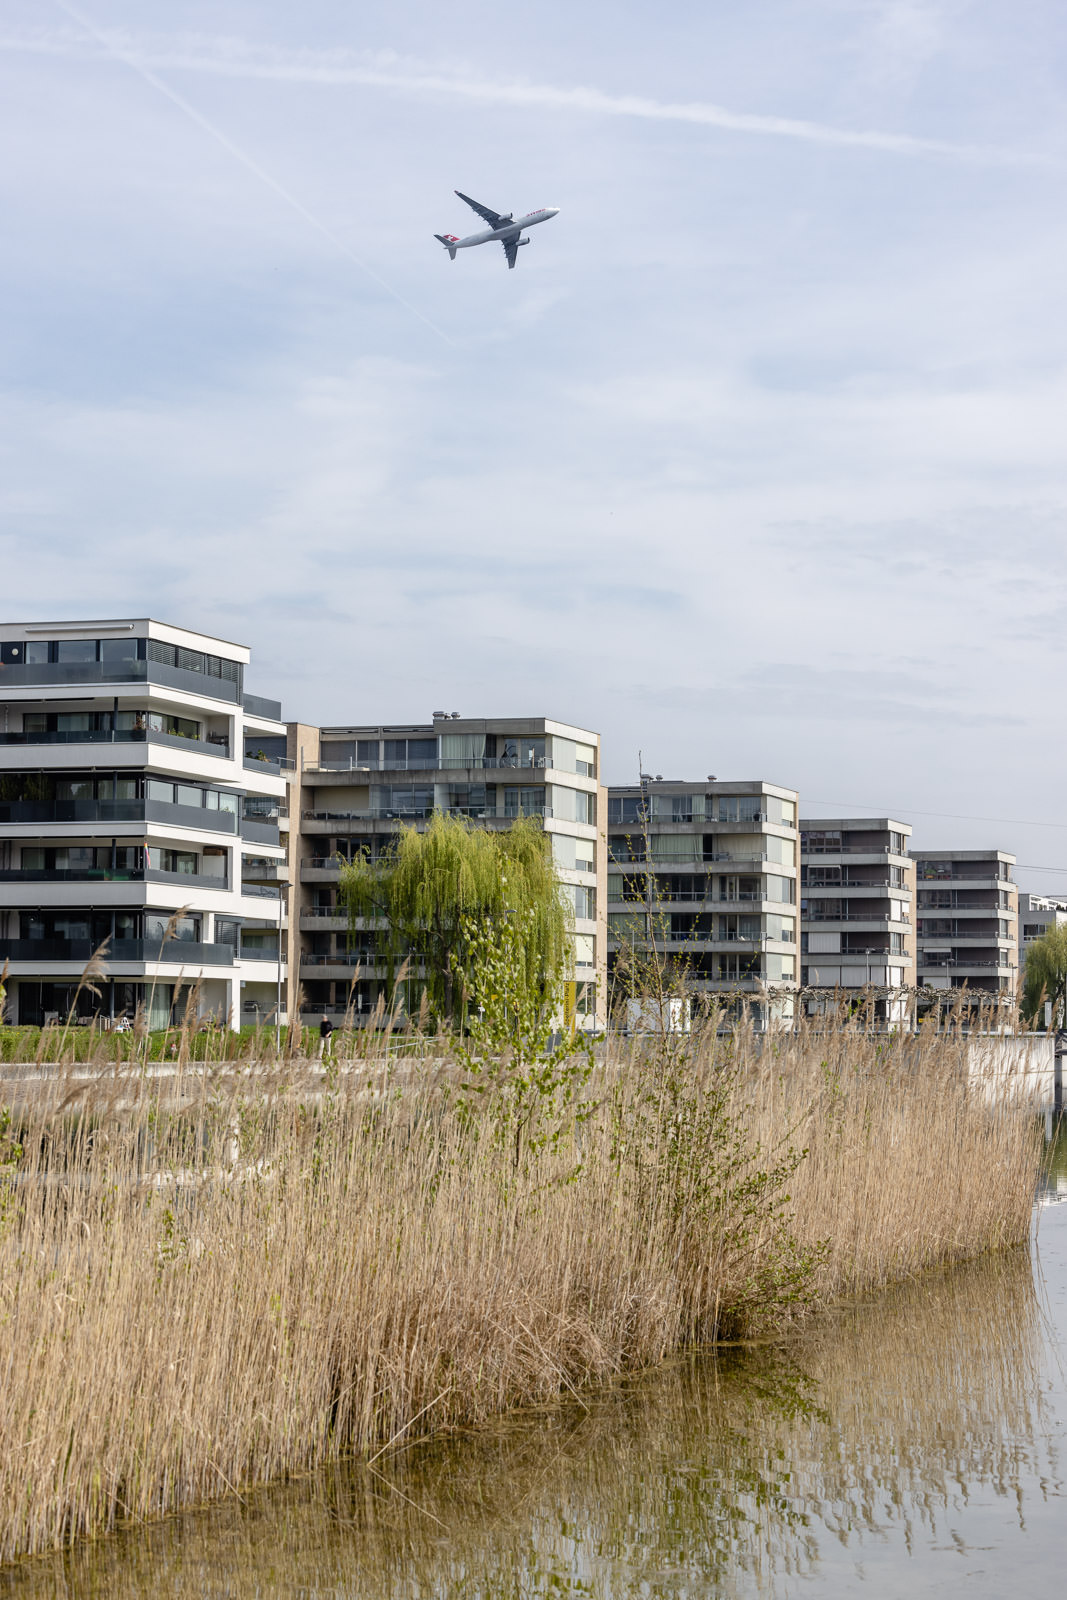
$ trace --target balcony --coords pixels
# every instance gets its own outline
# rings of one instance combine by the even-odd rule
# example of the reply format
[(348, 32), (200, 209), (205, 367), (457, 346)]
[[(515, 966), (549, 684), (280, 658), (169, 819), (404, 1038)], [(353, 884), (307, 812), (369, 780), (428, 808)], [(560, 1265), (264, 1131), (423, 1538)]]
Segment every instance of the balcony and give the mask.
[(278, 822), (243, 817), (240, 824), (240, 835), (243, 842), (273, 846), (280, 846)]
[[(104, 958), (107, 963), (159, 963), (189, 967), (202, 965), (233, 966), (234, 952), (231, 946), (180, 940), (115, 939), (111, 942)], [(10, 939), (0, 941), (0, 960), (24, 963), (65, 962), (86, 964), (98, 946), (90, 939)]]
[(493, 810), (486, 807), (468, 806), (431, 807), (417, 808), (364, 808), (357, 811), (303, 811), (303, 820), (314, 822), (343, 822), (385, 820), (407, 822), (427, 820), (438, 812), (455, 816), (465, 816), (480, 820), (514, 821), (521, 816), (552, 818), (553, 810), (547, 806), (523, 810), (504, 809)]
[(234, 812), (141, 799), (113, 801), (85, 799), (58, 801), (0, 801), (0, 825), (79, 823), (105, 824), (158, 822), (184, 829), (190, 828), (218, 833), (237, 834), (238, 817)]
[(878, 924), (895, 924), (899, 926), (910, 926), (910, 918), (906, 915), (902, 917), (892, 917), (888, 913), (873, 911), (865, 911), (851, 907), (837, 912), (812, 912), (802, 909), (801, 914), (803, 922), (846, 922), (851, 921)]
[(118, 663), (91, 662), (87, 663), (11, 664), (3, 666), (2, 681), (6, 688), (38, 687), (74, 685), (120, 685), (153, 683), (214, 699), (235, 703), (240, 699), (239, 685), (231, 680), (153, 661), (127, 659)]
[(242, 944), (238, 959), (242, 961), (256, 961), (278, 963), (279, 953), (277, 947), (271, 948), (248, 946)]
[(17, 868), (0, 870), (0, 883), (77, 883), (91, 885), (103, 883), (160, 883), (182, 887), (201, 888), (227, 892), (230, 886), (228, 878), (215, 875), (165, 871), (161, 869), (84, 868), (76, 869), (29, 869)]
[(273, 861), (241, 862), (242, 887), (252, 884), (278, 884), (287, 887), (289, 874), (286, 861)]
[(18, 746), (22, 747), (62, 745), (66, 746), (112, 744), (124, 745), (150, 743), (225, 760), (230, 758), (230, 746), (224, 737), (198, 739), (151, 729), (88, 729), (38, 732), (14, 732), (0, 733), (0, 747)]
[(265, 697), (244, 693), (241, 698), (242, 707), (246, 714), (272, 721), (278, 722), (282, 721), (282, 709), (281, 702)]

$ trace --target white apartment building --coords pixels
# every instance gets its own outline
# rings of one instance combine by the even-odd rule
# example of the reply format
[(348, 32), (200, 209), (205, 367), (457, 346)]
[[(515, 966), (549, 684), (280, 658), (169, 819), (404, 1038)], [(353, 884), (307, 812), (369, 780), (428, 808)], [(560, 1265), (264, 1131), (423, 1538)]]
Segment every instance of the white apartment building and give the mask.
[(362, 919), (353, 933), (337, 896), (341, 862), (360, 852), (376, 860), (403, 825), (423, 827), (435, 811), (471, 818), (480, 828), (505, 829), (520, 815), (541, 818), (572, 913), (572, 965), (566, 981), (564, 1021), (590, 1030), (604, 1026), (606, 997), (606, 847), (603, 835), (599, 736), (591, 731), (546, 718), (470, 718), (435, 712), (429, 724), (314, 727), (290, 723), (288, 749), (295, 792), (291, 857), (296, 881), (289, 959), (298, 973), (307, 1021), (323, 1013), (370, 1015), (383, 992), (392, 1004), (384, 922)]
[[(907, 853), (911, 825), (887, 818), (826, 818), (801, 820), (801, 903), (802, 983), (806, 989), (834, 992), (835, 1000), (851, 991), (872, 993), (873, 1015), (890, 1026), (908, 1022), (916, 977), (915, 866)], [(825, 1003), (818, 994), (809, 997), (808, 1010), (814, 1013)]]
[(110, 1020), (144, 1007), (154, 1028), (181, 1015), (195, 985), (198, 1010), (230, 1026), (274, 1017), (285, 976), (278, 935), (284, 919), (286, 781), (281, 760), (263, 747), (285, 736), (280, 704), (244, 692), (248, 648), (146, 618), (0, 624), (0, 964), (9, 963), (5, 1021), (39, 1024), (68, 1017), (88, 957), (103, 946), (106, 972), (98, 997), (84, 988), (77, 1002), (78, 1017)]
[(1019, 967), (1025, 967), (1026, 952), (1033, 943), (1051, 929), (1067, 926), (1067, 899), (1018, 891), (1019, 942)]
[(677, 781), (648, 777), (637, 785), (612, 787), (608, 790), (608, 949), (613, 969), (626, 944), (646, 953), (653, 942), (692, 993), (722, 996), (747, 1009), (758, 1025), (793, 1021), (799, 972), (798, 899), (799, 842), (796, 791), (760, 781)]

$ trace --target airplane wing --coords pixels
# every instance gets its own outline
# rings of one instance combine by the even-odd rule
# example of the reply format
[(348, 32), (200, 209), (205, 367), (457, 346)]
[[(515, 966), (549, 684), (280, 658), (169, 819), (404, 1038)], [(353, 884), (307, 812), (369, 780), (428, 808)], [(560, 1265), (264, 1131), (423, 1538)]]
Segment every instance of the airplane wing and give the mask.
[(500, 221), (502, 215), (481, 204), (459, 191), (454, 191), (456, 195), (475, 211), (478, 215), (492, 227), (496, 227)]
[(513, 269), (516, 264), (519, 241), (517, 233), (514, 237), (501, 240), (506, 256), (509, 269)]

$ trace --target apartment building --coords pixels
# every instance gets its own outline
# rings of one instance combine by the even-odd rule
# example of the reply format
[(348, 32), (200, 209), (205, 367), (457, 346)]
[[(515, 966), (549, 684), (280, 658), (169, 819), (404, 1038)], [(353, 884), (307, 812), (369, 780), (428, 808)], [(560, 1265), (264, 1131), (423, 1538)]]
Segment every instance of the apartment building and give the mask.
[(1019, 942), (1019, 965), (1024, 968), (1027, 951), (1032, 944), (1051, 929), (1067, 926), (1067, 899), (1018, 891)]
[(999, 850), (943, 850), (916, 852), (918, 983), (929, 989), (968, 989), (976, 1004), (989, 1002), (992, 998), (1007, 1004), (1014, 1000), (1019, 974), (1018, 919), (1018, 892), (1012, 878), (1015, 856)]
[(401, 825), (424, 826), (435, 811), (466, 817), (489, 829), (506, 829), (520, 816), (541, 817), (573, 915), (572, 966), (566, 981), (565, 1020), (587, 1029), (603, 1027), (606, 998), (606, 847), (603, 835), (599, 737), (596, 733), (546, 718), (477, 719), (435, 712), (429, 724), (327, 727), (289, 724), (287, 754), (292, 763), (294, 898), (290, 959), (301, 986), (305, 1017), (327, 1012), (369, 1015), (392, 980), (386, 957), (383, 923), (367, 918), (350, 933), (346, 911), (338, 900), (340, 862), (361, 852), (374, 861), (389, 846)]
[(115, 1019), (144, 1007), (156, 1028), (182, 1012), (195, 985), (199, 1011), (230, 1025), (274, 1017), (285, 976), (279, 949), (284, 869), (285, 780), (281, 761), (264, 747), (286, 735), (279, 704), (245, 692), (248, 648), (143, 617), (91, 621), (0, 624), (0, 963), (10, 963), (5, 1020), (38, 1024), (66, 1017), (74, 1003), (81, 971), (93, 952), (103, 947), (106, 971), (97, 995), (84, 988), (77, 999), (77, 1016)]
[[(874, 1017), (892, 1026), (908, 1022), (916, 978), (915, 865), (907, 853), (911, 826), (888, 817), (875, 819), (833, 818), (801, 820), (801, 981), (805, 988), (843, 993), (874, 990)], [(813, 994), (806, 1006), (812, 1014), (829, 1001)]]
[(635, 785), (608, 789), (608, 953), (614, 970), (626, 945), (647, 952), (651, 940), (666, 955), (694, 994), (720, 995), (747, 1005), (757, 1026), (793, 1019), (799, 969), (797, 792), (764, 782), (708, 779), (700, 783), (648, 778)]

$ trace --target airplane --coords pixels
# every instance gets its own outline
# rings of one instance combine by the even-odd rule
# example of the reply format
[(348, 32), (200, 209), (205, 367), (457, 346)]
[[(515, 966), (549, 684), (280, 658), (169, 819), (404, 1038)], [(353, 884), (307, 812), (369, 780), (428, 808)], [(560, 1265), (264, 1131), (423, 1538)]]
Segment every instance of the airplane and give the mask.
[(511, 213), (501, 215), (459, 191), (453, 192), (489, 224), (488, 230), (462, 238), (452, 235), (433, 235), (447, 250), (451, 259), (455, 260), (457, 250), (496, 240), (503, 245), (509, 269), (515, 268), (518, 248), (529, 243), (529, 237), (522, 237), (523, 229), (548, 220), (557, 215), (559, 208), (545, 207), (525, 215), (516, 221)]

